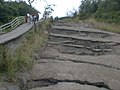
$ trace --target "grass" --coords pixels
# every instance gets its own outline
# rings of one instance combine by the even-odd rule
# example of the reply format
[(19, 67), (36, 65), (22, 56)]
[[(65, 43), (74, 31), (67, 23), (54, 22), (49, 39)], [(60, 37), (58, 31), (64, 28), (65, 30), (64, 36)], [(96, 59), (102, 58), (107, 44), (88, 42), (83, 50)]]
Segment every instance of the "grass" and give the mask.
[(0, 32), (0, 36), (2, 34), (4, 34), (8, 32), (12, 31), (12, 29), (10, 28), (8, 28)]
[(95, 25), (95, 29), (96, 28), (108, 31), (113, 32), (120, 33), (120, 24), (110, 23), (100, 22), (92, 18), (92, 19), (85, 20), (86, 23), (89, 23), (93, 25), (94, 27)]
[(93, 26), (95, 28), (107, 31), (118, 33), (120, 33), (120, 24), (110, 23), (101, 22), (96, 20), (97, 19), (91, 18), (84, 20), (79, 20), (79, 16), (77, 16), (72, 18), (67, 18), (62, 21), (67, 22), (71, 23), (69, 22), (73, 23), (73, 22), (81, 24), (89, 24)]
[(44, 20), (41, 24), (37, 25), (37, 29), (35, 33), (34, 27), (30, 32), (29, 32), (25, 35), (25, 39), (24, 40), (15, 51), (14, 53), (11, 53), (9, 47), (8, 49), (6, 45), (1, 45), (0, 48), (0, 75), (3, 76), (5, 75), (8, 79), (11, 82), (15, 82), (15, 78), (18, 76), (16, 76), (18, 72), (21, 72), (31, 69), (34, 63), (33, 53), (34, 55), (35, 51), (40, 50), (40, 49), (44, 44), (47, 40), (48, 36), (49, 35), (45, 33), (48, 28), (50, 25), (50, 21), (48, 20), (45, 21)]
[(4, 31), (0, 33), (6, 33), (12, 31), (12, 29), (10, 28), (6, 28), (8, 29), (2, 30)]

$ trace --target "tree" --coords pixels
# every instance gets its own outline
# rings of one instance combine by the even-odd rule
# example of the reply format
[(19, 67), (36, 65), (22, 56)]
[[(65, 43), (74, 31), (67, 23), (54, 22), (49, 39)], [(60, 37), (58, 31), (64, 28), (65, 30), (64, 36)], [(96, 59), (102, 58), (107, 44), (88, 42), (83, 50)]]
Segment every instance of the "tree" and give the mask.
[(98, 20), (104, 21), (105, 22), (109, 22), (120, 23), (120, 0), (82, 0), (81, 3), (81, 4), (79, 8), (79, 13), (80, 19), (85, 19), (91, 16), (91, 15), (93, 16)]
[(52, 4), (51, 5), (47, 5), (45, 8), (43, 16), (44, 19), (45, 17), (45, 19), (49, 17), (54, 10), (53, 7), (54, 6), (56, 5)]
[[(27, 0), (27, 1), (32, 8), (32, 4), (35, 0)], [(47, 5), (48, 5), (47, 1), (45, 0), (43, 0)], [(37, 2), (38, 0), (36, 0)], [(40, 0), (38, 1), (42, 1)], [(20, 0), (20, 1), (21, 1), (22, 0)]]
[(0, 4), (3, 4), (4, 2), (4, 0), (0, 0)]
[(15, 18), (15, 17), (20, 16), (24, 16), (28, 13), (33, 13), (38, 12), (38, 11), (28, 5), (26, 2), (22, 1), (18, 2), (17, 1), (13, 1), (9, 2), (11, 1), (6, 2), (3, 0), (4, 1), (1, 0), (0, 3), (3, 3), (1, 4), (0, 5), (0, 23), (2, 24), (7, 23)]
[(27, 0), (30, 6), (32, 7), (32, 3), (36, 0)]
[(79, 12), (83, 14), (90, 15), (96, 12), (98, 8), (98, 3), (99, 5), (100, 0), (82, 0), (81, 3), (79, 10)]

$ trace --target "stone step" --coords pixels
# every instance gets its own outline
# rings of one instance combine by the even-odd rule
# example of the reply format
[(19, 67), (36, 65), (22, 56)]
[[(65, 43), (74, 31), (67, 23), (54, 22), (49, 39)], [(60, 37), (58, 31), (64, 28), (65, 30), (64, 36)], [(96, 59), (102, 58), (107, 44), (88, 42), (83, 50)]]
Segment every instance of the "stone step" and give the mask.
[(48, 46), (56, 49), (60, 52), (63, 53), (75, 54), (80, 55), (90, 55), (94, 56), (99, 55), (114, 54), (118, 54), (116, 53), (111, 49), (95, 49), (90, 47), (86, 47), (82, 45), (78, 45), (68, 44), (60, 44), (52, 42), (51, 43), (50, 41)]
[(67, 38), (69, 41), (69, 39), (76, 40), (82, 40), (87, 41), (96, 42), (109, 43), (113, 42), (114, 43), (119, 43), (120, 45), (120, 41), (113, 41), (108, 39), (104, 39), (98, 38), (100, 39), (96, 38), (92, 38), (88, 37), (90, 38), (86, 37), (82, 37), (73, 35), (67, 35), (59, 34), (55, 34), (51, 33), (50, 36), (58, 38)]
[(68, 61), (60, 61), (56, 60), (55, 62), (50, 62), (40, 63), (35, 65), (30, 73), (30, 80), (28, 80), (28, 85), (27, 85), (29, 88), (34, 88), (35, 85), (32, 84), (33, 86), (31, 87), (31, 83), (35, 81), (38, 81), (42, 83), (42, 85), (45, 81), (45, 85), (49, 83), (47, 82), (53, 83), (53, 84), (57, 82), (72, 82), (83, 83), (87, 85), (93, 86), (100, 87), (112, 90), (119, 90), (120, 88), (120, 79), (119, 74), (120, 76), (120, 71), (115, 69), (107, 68), (100, 66), (96, 66), (83, 63), (75, 63)]
[(110, 41), (106, 42), (99, 41), (95, 41), (82, 39), (81, 40), (79, 39), (72, 38), (60, 37), (50, 36), (49, 39), (50, 42), (53, 42), (63, 44), (69, 44), (78, 45), (82, 45), (86, 47), (90, 47), (96, 49), (111, 49), (115, 47), (119, 47), (120, 45), (119, 43), (114, 42)]
[(110, 51), (107, 50), (107, 51), (100, 49), (95, 49), (84, 47), (77, 46), (76, 48), (76, 46), (64, 45), (48, 45), (50, 49), (51, 47), (57, 50), (61, 53), (65, 53), (77, 55), (87, 55), (94, 56), (105, 55), (114, 54), (118, 54), (113, 51), (112, 50)]
[(86, 32), (91, 33), (97, 33), (106, 34), (113, 35), (117, 35), (119, 34), (114, 33), (101, 30), (92, 28), (79, 27), (69, 26), (52, 26), (53, 29), (64, 30), (78, 31)]
[(50, 47), (52, 48), (47, 47), (46, 48), (39, 57), (37, 55), (36, 57), (37, 61), (41, 60), (41, 62), (44, 62), (40, 59), (54, 59), (52, 60), (56, 59), (61, 60), (70, 61), (74, 63), (88, 63), (93, 65), (104, 66), (109, 68), (113, 68), (119, 70), (120, 70), (120, 62), (119, 58), (120, 60), (120, 55), (111, 55), (113, 54), (107, 55), (101, 55), (97, 56), (83, 55), (84, 56), (80, 55), (72, 54), (64, 53), (60, 53), (57, 49)]
[(103, 51), (107, 52), (111, 52), (113, 50), (111, 49), (96, 49), (89, 47), (83, 46), (85, 45), (81, 45), (69, 44), (64, 44), (56, 42), (48, 42), (48, 44), (56, 45), (60, 45), (65, 46), (78, 48), (84, 48), (97, 52)]
[(52, 28), (51, 33), (58, 34), (69, 35), (73, 35), (87, 37), (100, 38), (113, 38), (111, 37), (115, 35), (111, 34), (100, 32), (96, 32), (86, 31), (82, 30), (84, 31), (76, 30), (67, 29), (69, 30), (65, 29), (53, 29)]

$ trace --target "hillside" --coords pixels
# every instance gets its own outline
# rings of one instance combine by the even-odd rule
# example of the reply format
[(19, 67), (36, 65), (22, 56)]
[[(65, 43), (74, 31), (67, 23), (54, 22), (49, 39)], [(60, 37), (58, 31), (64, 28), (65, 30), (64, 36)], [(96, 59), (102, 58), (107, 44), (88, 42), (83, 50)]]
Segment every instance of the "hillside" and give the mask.
[(22, 1), (18, 2), (14, 1), (11, 1), (7, 2), (9, 1), (0, 0), (0, 25), (1, 25), (10, 21), (14, 19), (15, 17), (20, 16), (24, 16), (28, 13), (32, 13), (37, 12), (37, 10), (28, 5), (26, 2)]
[(99, 21), (110, 23), (115, 23), (119, 24), (118, 23), (120, 24), (120, 0), (82, 0), (81, 3), (80, 7), (79, 8), (79, 17), (80, 19), (84, 19), (88, 18), (93, 17)]

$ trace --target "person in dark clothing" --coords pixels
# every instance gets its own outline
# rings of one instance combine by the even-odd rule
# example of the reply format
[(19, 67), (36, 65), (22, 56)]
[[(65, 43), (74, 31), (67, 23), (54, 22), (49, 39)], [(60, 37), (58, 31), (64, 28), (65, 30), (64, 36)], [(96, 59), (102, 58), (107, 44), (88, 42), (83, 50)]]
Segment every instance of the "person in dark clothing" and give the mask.
[(38, 22), (39, 20), (39, 14), (37, 12), (36, 19)]

